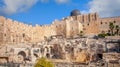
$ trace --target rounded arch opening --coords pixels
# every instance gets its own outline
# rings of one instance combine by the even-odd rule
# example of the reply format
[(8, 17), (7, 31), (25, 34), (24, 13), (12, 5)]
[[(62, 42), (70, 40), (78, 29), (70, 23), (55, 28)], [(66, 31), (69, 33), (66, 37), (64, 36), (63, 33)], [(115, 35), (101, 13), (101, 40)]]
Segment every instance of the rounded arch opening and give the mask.
[(48, 52), (46, 55), (47, 58), (50, 58), (50, 54)]
[(24, 51), (20, 51), (19, 53), (18, 51), (18, 55), (23, 55), (21, 56), (26, 57), (26, 53)]

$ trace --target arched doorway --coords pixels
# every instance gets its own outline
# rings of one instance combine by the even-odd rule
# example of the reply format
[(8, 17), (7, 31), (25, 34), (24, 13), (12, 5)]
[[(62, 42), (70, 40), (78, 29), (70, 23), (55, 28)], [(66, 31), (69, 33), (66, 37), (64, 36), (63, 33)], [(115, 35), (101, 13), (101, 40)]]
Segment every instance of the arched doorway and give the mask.
[(25, 59), (26, 56), (26, 53), (24, 51), (20, 51), (19, 53), (18, 51), (18, 55), (22, 55)]
[(47, 58), (50, 58), (50, 54), (48, 52), (46, 55)]
[(45, 47), (45, 51), (48, 52), (49, 52), (49, 48), (47, 47)]
[(16, 61), (21, 62), (25, 61), (26, 57), (26, 53), (24, 51), (20, 51), (19, 53), (18, 51), (18, 60)]

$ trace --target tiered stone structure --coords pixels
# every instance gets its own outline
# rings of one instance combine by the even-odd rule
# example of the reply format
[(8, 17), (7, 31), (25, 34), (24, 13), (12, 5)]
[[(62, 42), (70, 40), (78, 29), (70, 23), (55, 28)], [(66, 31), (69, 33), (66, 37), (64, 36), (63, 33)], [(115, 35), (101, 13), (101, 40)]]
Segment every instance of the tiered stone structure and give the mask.
[(104, 18), (99, 18), (98, 14), (96, 13), (85, 14), (81, 14), (77, 11), (73, 11), (78, 13), (75, 14), (75, 15), (67, 17), (68, 18), (63, 18), (63, 19), (59, 21), (60, 20), (56, 20), (50, 25), (43, 25), (45, 26), (36, 25), (34, 26), (26, 24), (20, 22), (14, 21), (10, 19), (7, 19), (1, 16), (0, 19), (0, 44), (5, 43), (22, 43), (20, 42), (29, 43), (34, 43), (42, 41), (46, 38), (47, 38), (53, 35), (61, 35), (66, 38), (78, 36), (80, 33), (80, 31), (83, 31), (83, 34), (86, 35), (96, 35), (104, 31), (104, 32), (108, 32), (109, 28), (109, 22), (112, 22), (116, 24), (114, 25), (120, 25), (120, 17)]

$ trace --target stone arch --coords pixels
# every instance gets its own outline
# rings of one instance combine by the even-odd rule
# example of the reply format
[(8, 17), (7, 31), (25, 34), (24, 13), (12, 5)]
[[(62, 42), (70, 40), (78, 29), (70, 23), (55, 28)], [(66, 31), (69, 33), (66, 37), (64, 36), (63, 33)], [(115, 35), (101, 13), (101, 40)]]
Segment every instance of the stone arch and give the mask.
[(20, 62), (24, 61), (26, 59), (26, 55), (25, 51), (19, 51), (17, 55), (18, 55), (18, 59), (16, 59)]
[(50, 58), (50, 54), (48, 52), (46, 55), (47, 58)]
[(24, 51), (20, 51), (19, 53), (18, 51), (18, 55), (20, 55), (24, 57), (26, 57), (26, 53)]
[(47, 46), (44, 48), (46, 51), (47, 52), (49, 52), (49, 48)]

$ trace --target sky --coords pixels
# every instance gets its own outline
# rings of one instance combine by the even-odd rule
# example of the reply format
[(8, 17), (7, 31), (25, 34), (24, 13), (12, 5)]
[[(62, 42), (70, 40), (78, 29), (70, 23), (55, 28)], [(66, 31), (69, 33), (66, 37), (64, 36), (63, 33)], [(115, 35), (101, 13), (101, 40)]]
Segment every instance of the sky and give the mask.
[(66, 17), (70, 16), (70, 12), (75, 9), (81, 10), (79, 11), (83, 14), (84, 14), (96, 12), (98, 13), (100, 17), (109, 17), (120, 16), (120, 0), (0, 0), (0, 16), (3, 16), (7, 18), (11, 18), (11, 19), (19, 21), (27, 24), (31, 24), (33, 25), (37, 24), (41, 25), (50, 24), (56, 19), (60, 20), (64, 17)]

